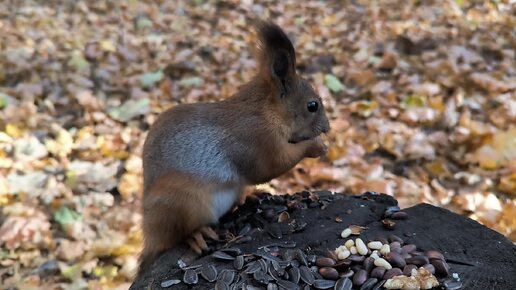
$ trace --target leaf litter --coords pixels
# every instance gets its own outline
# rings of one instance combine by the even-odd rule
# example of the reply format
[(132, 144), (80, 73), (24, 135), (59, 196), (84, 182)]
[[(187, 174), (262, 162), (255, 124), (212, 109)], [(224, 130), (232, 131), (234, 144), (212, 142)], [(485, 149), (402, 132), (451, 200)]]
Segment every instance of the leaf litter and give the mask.
[(137, 256), (141, 246), (141, 150), (147, 130), (160, 112), (177, 104), (225, 99), (252, 77), (256, 64), (248, 50), (251, 39), (246, 18), (258, 15), (271, 18), (292, 35), (298, 54), (300, 74), (309, 79), (324, 101), (330, 117), (332, 130), (325, 138), (329, 145), (329, 155), (321, 160), (305, 160), (288, 173), (259, 188), (276, 194), (320, 189), (357, 194), (367, 191), (376, 191), (394, 195), (403, 207), (425, 202), (444, 207), (473, 218), (516, 241), (516, 84), (513, 28), (516, 24), (513, 7), (506, 1), (447, 1), (434, 4), (424, 1), (352, 1), (348, 3), (288, 0), (272, 4), (259, 1), (242, 1), (222, 6), (212, 1), (167, 1), (160, 3), (101, 1), (76, 1), (55, 6), (37, 1), (0, 3), (0, 32), (4, 44), (0, 49), (0, 203), (3, 215), (0, 227), (0, 264), (8, 271), (0, 270), (0, 284), (16, 288), (127, 289), (137, 266)]

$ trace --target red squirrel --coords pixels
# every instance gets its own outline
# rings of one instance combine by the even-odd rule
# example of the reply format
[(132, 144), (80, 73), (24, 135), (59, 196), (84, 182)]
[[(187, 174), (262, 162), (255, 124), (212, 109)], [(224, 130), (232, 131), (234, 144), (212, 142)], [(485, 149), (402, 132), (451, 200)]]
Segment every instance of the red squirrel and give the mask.
[(258, 40), (256, 54), (258, 69), (257, 74), (234, 95), (222, 101), (210, 103), (182, 104), (163, 112), (151, 127), (145, 142), (143, 152), (144, 195), (143, 200), (143, 225), (144, 247), (140, 259), (139, 273), (144, 272), (161, 253), (189, 239), (191, 248), (198, 252), (207, 248), (204, 237), (217, 238), (215, 233), (209, 226), (216, 223), (220, 217), (232, 209), (243, 194), (245, 186), (265, 183), (289, 170), (305, 157), (317, 158), (327, 153), (320, 135), (329, 131), (329, 124), (322, 101), (308, 82), (296, 73), (296, 57), (293, 45), (281, 28), (270, 22), (258, 21), (256, 25)]

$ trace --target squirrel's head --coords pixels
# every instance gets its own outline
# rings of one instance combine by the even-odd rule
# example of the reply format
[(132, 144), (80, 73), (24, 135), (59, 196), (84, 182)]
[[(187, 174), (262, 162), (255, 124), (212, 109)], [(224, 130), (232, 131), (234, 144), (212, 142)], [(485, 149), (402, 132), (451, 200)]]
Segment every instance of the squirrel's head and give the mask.
[(295, 143), (305, 140), (313, 139), (322, 133), (329, 132), (329, 124), (321, 98), (317, 94), (309, 83), (304, 79), (297, 75), (295, 68), (296, 64), (295, 50), (291, 42), (285, 33), (275, 24), (268, 22), (259, 22), (256, 26), (259, 39), (258, 52), (258, 62), (260, 71), (258, 77), (265, 81), (269, 94), (267, 95), (268, 101), (290, 131), (288, 142)]

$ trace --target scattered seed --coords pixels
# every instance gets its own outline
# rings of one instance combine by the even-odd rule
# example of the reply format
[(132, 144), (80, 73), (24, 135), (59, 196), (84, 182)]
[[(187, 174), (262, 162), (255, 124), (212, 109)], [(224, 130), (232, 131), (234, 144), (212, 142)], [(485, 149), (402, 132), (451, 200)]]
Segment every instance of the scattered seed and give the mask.
[(382, 221), (382, 225), (387, 229), (392, 230), (395, 228), (396, 224), (393, 220), (387, 219), (383, 219)]
[[(396, 242), (400, 243), (400, 245), (403, 245), (404, 241), (399, 237), (395, 235), (390, 235), (388, 239), (391, 243)], [(392, 244), (391, 247), (392, 249)]]
[(308, 266), (308, 263), (306, 255), (302, 250), (298, 249), (295, 252), (297, 260), (303, 265), (306, 266)]
[(240, 238), (235, 241), (235, 243), (240, 244), (247, 243), (251, 241), (252, 241), (252, 237), (250, 236), (244, 236)]
[(222, 252), (223, 252), (232, 256), (236, 256), (242, 254), (242, 253), (241, 249), (234, 247), (230, 247), (232, 248), (226, 248), (218, 250)]
[(349, 228), (347, 228), (343, 230), (341, 234), (342, 239), (343, 238), (346, 238), (350, 236), (352, 234), (352, 230)]
[(387, 270), (383, 267), (376, 267), (371, 271), (370, 275), (371, 277), (379, 279), (382, 279), (386, 271)]
[(259, 283), (265, 285), (267, 285), (272, 278), (269, 275), (262, 271), (257, 271), (253, 273), (253, 278)]
[(298, 284), (300, 279), (300, 271), (298, 267), (291, 267), (288, 272), (289, 274), (289, 280), (294, 283)]
[(383, 289), (383, 285), (385, 284), (386, 280), (382, 280), (376, 284), (371, 290), (378, 290)]
[(391, 264), (384, 259), (383, 258), (379, 258), (375, 260), (374, 261), (374, 265), (379, 267), (383, 267), (388, 270), (393, 268), (392, 267)]
[(440, 260), (445, 261), (445, 259), (443, 255), (439, 252), (434, 250), (430, 250), (430, 251), (425, 252), (425, 254), (430, 260), (434, 260), (436, 259)]
[(353, 277), (353, 276), (355, 272), (353, 270), (349, 269), (348, 270), (340, 274), (340, 277), (343, 278), (349, 278)]
[(247, 265), (245, 270), (244, 273), (249, 274), (254, 274), (256, 272), (261, 270), (261, 266), (259, 262), (258, 261), (254, 261), (248, 264)]
[(431, 263), (435, 268), (435, 271), (436, 275), (443, 277), (448, 276), (449, 274), (449, 268), (448, 264), (444, 261), (440, 260), (432, 260)]
[[(412, 273), (413, 270), (417, 270), (417, 266), (410, 264), (408, 265), (406, 265), (403, 269), (403, 275), (408, 276), (410, 277)], [(435, 268), (434, 269), (435, 271)]]
[(376, 240), (380, 241), (382, 244), (387, 244), (389, 243), (387, 239), (383, 237), (378, 237)]
[(340, 279), (335, 283), (334, 290), (351, 290), (353, 285), (352, 281), (349, 278), (345, 277)]
[(429, 263), (429, 259), (425, 256), (416, 256), (406, 259), (406, 263), (411, 264), (413, 264), (417, 266), (422, 266)]
[(163, 288), (167, 288), (177, 284), (181, 283), (181, 280), (175, 279), (168, 279), (170, 280), (165, 280), (161, 282), (160, 286)]
[(344, 245), (349, 249), (350, 248), (353, 246), (354, 246), (354, 241), (351, 239), (350, 239), (346, 241)]
[(431, 274), (435, 274), (435, 267), (431, 264), (427, 264), (423, 265), (424, 268), (428, 270)]
[(183, 278), (183, 282), (188, 285), (193, 285), (197, 284), (198, 280), (198, 275), (194, 269), (189, 269), (185, 271)]
[(300, 279), (304, 282), (309, 285), (312, 285), (314, 282), (315, 278), (313, 274), (308, 267), (304, 266), (300, 266), (299, 271), (300, 269)]
[(368, 250), (365, 244), (362, 240), (363, 239), (357, 238), (355, 241), (356, 246), (357, 250), (357, 252), (361, 255), (366, 255), (368, 251)]
[(243, 268), (244, 264), (244, 256), (242, 255), (240, 255), (236, 257), (233, 263), (234, 268), (237, 270), (241, 270)]
[(397, 220), (404, 220), (408, 219), (408, 215), (407, 213), (402, 211), (398, 211), (398, 212), (393, 213), (391, 216), (392, 219)]
[(374, 278), (369, 278), (364, 282), (360, 288), (360, 290), (370, 290), (375, 286), (378, 281), (378, 279)]
[(286, 211), (284, 211), (280, 213), (278, 217), (278, 222), (280, 222), (280, 223), (285, 221), (291, 218), (290, 217), (290, 216), (288, 212)]
[(350, 225), (349, 227), (351, 230), (353, 235), (358, 235), (363, 231), (368, 229), (368, 227), (366, 227), (355, 225)]
[(208, 281), (209, 282), (214, 282), (217, 278), (217, 271), (215, 267), (216, 266), (209, 264), (211, 265), (207, 265), (202, 268), (201, 273), (202, 277)]
[(363, 269), (367, 271), (369, 273), (373, 269), (374, 265), (374, 259), (370, 257), (368, 257), (364, 260), (363, 265)]
[(367, 244), (367, 247), (372, 250), (377, 250), (381, 249), (383, 245), (382, 244), (381, 242), (377, 241), (372, 241)]
[(350, 257), (349, 255), (349, 260), (354, 263), (361, 264), (365, 260), (365, 256), (357, 255), (351, 255)]
[(393, 206), (389, 207), (385, 210), (384, 215), (386, 217), (390, 217), (392, 214), (400, 211), (400, 207), (398, 206)]
[(413, 244), (407, 244), (402, 247), (402, 252), (407, 253), (411, 253), (417, 250), (417, 246)]
[(233, 260), (236, 258), (222, 251), (217, 251), (212, 254), (212, 255), (215, 259), (224, 260), (228, 261)]
[(269, 283), (267, 286), (267, 290), (278, 290), (278, 286), (277, 285), (273, 283)]
[(230, 288), (228, 284), (224, 281), (222, 280), (218, 280), (215, 285), (215, 290), (230, 290)]
[(446, 288), (446, 290), (456, 290), (462, 288), (462, 284), (463, 285), (461, 281), (451, 280), (445, 280), (443, 283)]
[(277, 284), (281, 287), (287, 290), (298, 290), (300, 289), (298, 285), (289, 281), (280, 279), (280, 280), (277, 281)]
[(371, 258), (376, 259), (380, 258), (379, 254), (378, 256), (378, 250), (377, 252), (376, 250), (372, 252), (370, 256)]
[(346, 259), (345, 260), (341, 260), (336, 263), (333, 267), (339, 271), (343, 271), (348, 269), (351, 264), (351, 261)]
[(318, 279), (316, 281), (315, 279), (313, 286), (317, 289), (329, 289), (335, 286), (335, 281), (330, 280)]
[(353, 246), (349, 248), (350, 253), (354, 255), (358, 253), (356, 246)]
[(315, 264), (319, 267), (330, 267), (334, 266), (336, 262), (333, 259), (324, 257), (319, 257), (318, 259), (317, 257)]
[(233, 281), (235, 277), (235, 272), (230, 270), (222, 270), (219, 275), (218, 280), (222, 280), (223, 281), (228, 285), (230, 285)]
[(357, 286), (361, 286), (367, 279), (368, 278), (368, 274), (365, 270), (361, 269), (354, 274), (353, 279), (353, 284)]
[(403, 274), (403, 271), (401, 269), (397, 268), (393, 268), (388, 270), (387, 270), (383, 277), (383, 279), (390, 279), (395, 276), (398, 276)]
[(404, 268), (406, 264), (406, 262), (404, 258), (399, 254), (395, 252), (391, 252), (386, 255), (385, 254), (385, 259), (392, 265), (399, 268)]
[(281, 239), (282, 237), (282, 231), (280, 225), (276, 223), (272, 224), (271, 224), (266, 227), (266, 231), (268, 232), (270, 236), (277, 239)]
[(339, 274), (337, 270), (333, 268), (329, 267), (323, 267), (319, 269), (319, 272), (323, 278), (330, 280), (336, 280), (339, 278)]

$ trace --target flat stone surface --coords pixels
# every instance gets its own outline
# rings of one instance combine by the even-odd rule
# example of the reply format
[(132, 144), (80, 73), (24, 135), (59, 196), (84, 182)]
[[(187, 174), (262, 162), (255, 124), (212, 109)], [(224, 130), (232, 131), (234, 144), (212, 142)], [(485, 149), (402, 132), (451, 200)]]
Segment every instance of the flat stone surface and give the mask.
[[(248, 202), (236, 211), (224, 217), (221, 221), (221, 226), (229, 227), (230, 231), (238, 232), (244, 225), (251, 224), (254, 229), (257, 225), (262, 227), (250, 231), (248, 241), (240, 244), (233, 243), (226, 246), (239, 248), (245, 253), (253, 253), (261, 246), (295, 241), (296, 247), (308, 253), (321, 254), (343, 244), (345, 240), (339, 237), (342, 230), (351, 225), (357, 225), (369, 227), (359, 235), (364, 241), (395, 234), (422, 250), (437, 250), (443, 253), (451, 268), (449, 273), (458, 273), (463, 285), (462, 289), (514, 289), (516, 282), (516, 246), (502, 235), (472, 220), (444, 209), (425, 204), (418, 205), (404, 210), (410, 217), (406, 220), (397, 220), (395, 230), (386, 230), (381, 223), (385, 209), (398, 203), (389, 196), (369, 194), (358, 196), (331, 195), (321, 191), (318, 206), (311, 208), (289, 210), (290, 219), (278, 225), (284, 231), (281, 239), (273, 238), (267, 231), (262, 229), (264, 220), (256, 217), (258, 209), (274, 204), (279, 209), (281, 205), (270, 197), (261, 204)], [(179, 247), (162, 255), (145, 275), (136, 279), (130, 289), (212, 289), (216, 284), (206, 282), (199, 274), (199, 282), (194, 286), (187, 286), (183, 283), (166, 288), (160, 286), (163, 281), (171, 279), (182, 279), (184, 273), (178, 266), (178, 259), (188, 257), (186, 247)], [(232, 262), (216, 261), (210, 255), (189, 261), (188, 265), (214, 264), (219, 271), (223, 269), (232, 269)], [(306, 222), (307, 226), (302, 232), (288, 233), (288, 223), (293, 220)], [(219, 243), (210, 245), (219, 249), (225, 243)]]

